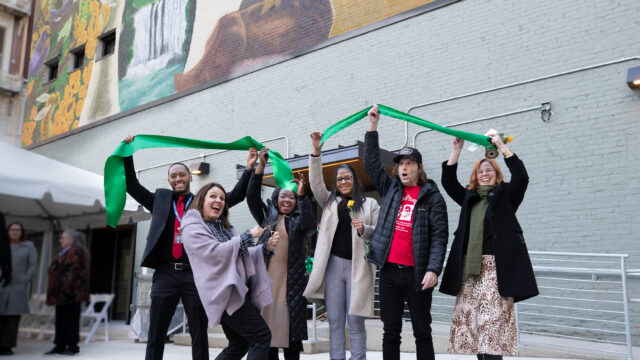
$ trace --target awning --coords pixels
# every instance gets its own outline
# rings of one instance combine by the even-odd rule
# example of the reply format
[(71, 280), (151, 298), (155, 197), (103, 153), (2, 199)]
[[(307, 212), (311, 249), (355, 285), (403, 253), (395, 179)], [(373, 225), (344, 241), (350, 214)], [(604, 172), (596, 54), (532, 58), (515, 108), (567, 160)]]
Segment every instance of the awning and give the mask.
[[(27, 230), (44, 230), (49, 228), (53, 220), (62, 228), (106, 227), (106, 217), (104, 201), (103, 177), (99, 175), (5, 143), (0, 143), (0, 167), (4, 170), (0, 174), (0, 209), (5, 215), (8, 222), (16, 220), (23, 222)], [(124, 215), (121, 219), (121, 225), (132, 221), (140, 221), (150, 218), (150, 214), (142, 209), (131, 197), (127, 196)]]
[[(323, 163), (323, 175), (328, 188), (330, 191), (333, 182), (332, 177), (337, 167), (343, 164), (348, 164), (355, 169), (358, 177), (364, 185), (366, 191), (375, 191), (374, 185), (364, 169), (364, 143), (359, 141), (354, 145), (344, 147), (342, 146), (335, 149), (322, 151)], [(308, 187), (309, 181), (308, 177), (309, 155), (297, 155), (287, 160), (293, 171), (296, 178), (298, 177), (298, 173), (302, 173), (305, 179), (306, 186)], [(389, 172), (394, 167), (393, 158), (396, 154), (388, 150), (380, 149), (381, 160)], [(263, 185), (275, 187), (272, 169), (267, 163), (263, 180)], [(240, 178), (246, 167), (241, 165), (236, 165), (237, 171), (237, 179)]]

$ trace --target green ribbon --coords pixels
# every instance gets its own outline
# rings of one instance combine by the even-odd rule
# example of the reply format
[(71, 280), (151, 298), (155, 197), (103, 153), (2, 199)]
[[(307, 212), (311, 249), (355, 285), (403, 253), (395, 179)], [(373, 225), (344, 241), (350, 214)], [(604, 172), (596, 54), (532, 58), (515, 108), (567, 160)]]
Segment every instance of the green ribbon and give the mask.
[[(405, 121), (456, 137), (475, 143), (489, 149), (496, 147), (491, 142), (490, 137), (473, 133), (447, 128), (420, 118), (389, 107), (384, 105), (378, 104), (380, 114), (386, 115), (397, 119)], [(368, 111), (373, 107), (370, 106), (332, 125), (323, 132), (321, 143), (322, 144), (333, 135), (367, 116)]]
[[(123, 141), (105, 163), (104, 174), (105, 204), (107, 216), (107, 224), (112, 227), (116, 226), (123, 212), (126, 199), (126, 182), (123, 158), (133, 155), (138, 150), (152, 148), (179, 147), (206, 149), (247, 150), (252, 147), (260, 150), (265, 146), (256, 140), (248, 136), (229, 143), (156, 135), (138, 135), (128, 144)], [(292, 171), (288, 163), (277, 151), (269, 150), (268, 154), (276, 185), (279, 187), (297, 192), (297, 185), (290, 181), (294, 179)]]

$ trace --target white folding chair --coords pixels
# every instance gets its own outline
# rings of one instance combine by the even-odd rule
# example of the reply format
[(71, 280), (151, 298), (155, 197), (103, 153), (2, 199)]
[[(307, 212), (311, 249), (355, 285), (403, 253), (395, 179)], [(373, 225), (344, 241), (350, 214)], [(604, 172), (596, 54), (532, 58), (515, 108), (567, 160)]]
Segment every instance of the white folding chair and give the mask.
[[(87, 319), (89, 331), (87, 332), (83, 332), (80, 334), (85, 336), (85, 344), (90, 342), (94, 335), (100, 323), (104, 321), (105, 327), (105, 342), (108, 342), (109, 325), (108, 320), (108, 311), (115, 296), (114, 294), (91, 294), (90, 303), (85, 309), (81, 315), (81, 323), (83, 324)], [(96, 304), (104, 303), (100, 311), (96, 311)]]

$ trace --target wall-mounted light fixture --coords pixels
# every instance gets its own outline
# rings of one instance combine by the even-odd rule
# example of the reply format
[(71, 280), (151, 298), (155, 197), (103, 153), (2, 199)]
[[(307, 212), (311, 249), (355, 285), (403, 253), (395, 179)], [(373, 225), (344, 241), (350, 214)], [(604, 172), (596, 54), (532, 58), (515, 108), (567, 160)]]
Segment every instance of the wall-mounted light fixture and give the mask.
[(206, 162), (202, 161), (195, 163), (189, 165), (190, 171), (191, 174), (196, 175), (204, 175), (209, 173), (210, 164)]
[(629, 88), (634, 89), (640, 88), (640, 66), (636, 67), (630, 68), (628, 70), (627, 79), (627, 83), (629, 87)]

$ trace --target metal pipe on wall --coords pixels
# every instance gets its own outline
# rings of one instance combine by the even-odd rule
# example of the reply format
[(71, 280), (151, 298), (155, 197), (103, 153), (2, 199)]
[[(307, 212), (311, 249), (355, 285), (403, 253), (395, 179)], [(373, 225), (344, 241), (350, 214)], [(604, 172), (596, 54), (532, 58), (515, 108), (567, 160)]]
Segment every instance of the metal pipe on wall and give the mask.
[[(541, 110), (541, 119), (546, 122), (549, 122), (551, 114), (551, 102), (545, 102), (540, 105), (526, 108), (503, 113), (488, 116), (474, 119), (467, 121), (460, 122), (445, 126), (445, 127), (449, 128), (472, 123), (478, 122), (501, 117), (506, 116), (522, 113), (535, 110)], [(414, 134), (412, 146), (415, 148), (417, 139), (419, 135), (430, 132), (435, 130), (429, 129), (425, 130), (419, 131)], [(545, 117), (545, 113), (549, 113), (548, 117)]]
[[(584, 71), (602, 67), (610, 65), (617, 64), (634, 60), (640, 60), (640, 56), (632, 56), (618, 59), (572, 69), (547, 75), (516, 82), (506, 84), (477, 91), (467, 93), (420, 104), (414, 105), (408, 108), (407, 113), (409, 114), (415, 109), (441, 103), (495, 91), (540, 81)], [(405, 121), (405, 138), (404, 143), (400, 148), (407, 146), (409, 138), (408, 131), (408, 123)]]

